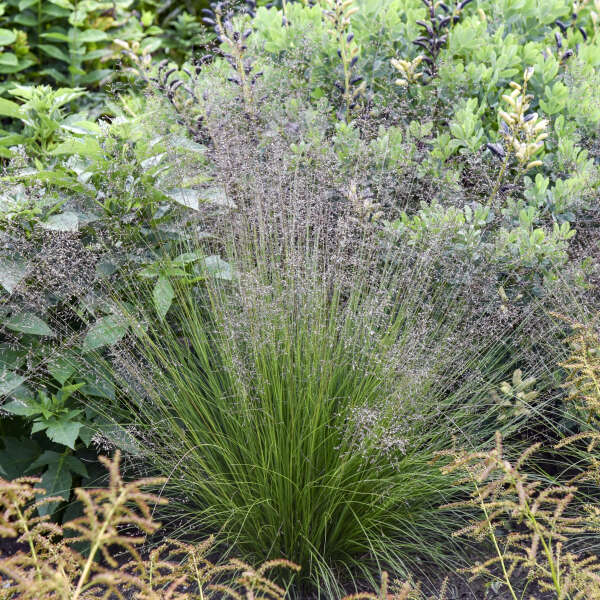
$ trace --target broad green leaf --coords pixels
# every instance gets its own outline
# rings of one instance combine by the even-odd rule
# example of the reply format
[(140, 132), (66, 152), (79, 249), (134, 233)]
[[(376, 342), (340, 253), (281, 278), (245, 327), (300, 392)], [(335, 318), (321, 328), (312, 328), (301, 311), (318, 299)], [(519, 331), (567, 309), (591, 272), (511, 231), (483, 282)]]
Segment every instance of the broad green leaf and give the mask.
[(192, 189), (180, 188), (175, 188), (165, 192), (167, 197), (181, 205), (197, 210), (199, 209), (199, 202), (202, 195), (197, 191)]
[(90, 121), (81, 120), (81, 121), (70, 122), (70, 123), (61, 125), (61, 128), (74, 133), (79, 134), (89, 135), (91, 133), (99, 135), (102, 133), (102, 130), (98, 124), (94, 122)]
[(84, 395), (93, 396), (114, 400), (115, 396), (115, 391), (114, 382), (110, 379), (108, 374), (100, 374), (96, 377), (90, 376), (87, 377), (87, 382), (81, 389), (81, 391)]
[(52, 377), (58, 381), (62, 386), (69, 379), (76, 369), (76, 363), (71, 358), (63, 356), (59, 356), (49, 360), (47, 366), (48, 371)]
[(88, 425), (83, 425), (79, 432), (79, 437), (87, 448), (89, 446), (96, 431)]
[(44, 336), (55, 336), (55, 334), (51, 328), (47, 324), (47, 323), (33, 313), (29, 312), (25, 312), (13, 316), (4, 323), (7, 328), (14, 331), (31, 335)]
[[(38, 500), (50, 497), (61, 497), (64, 501), (68, 501), (71, 492), (72, 482), (72, 476), (70, 471), (64, 468), (59, 464), (49, 466), (42, 476), (40, 483), (34, 486), (44, 490), (44, 493), (40, 493), (37, 497)], [(45, 503), (38, 508), (38, 513), (42, 516), (50, 515), (57, 509), (60, 501)]]
[(87, 156), (95, 158), (101, 156), (101, 149), (97, 139), (92, 136), (87, 136), (84, 138), (74, 138), (59, 144), (48, 154), (53, 155), (59, 155), (63, 154)]
[(16, 39), (16, 33), (8, 29), (0, 28), (0, 46), (7, 46), (13, 43)]
[(161, 319), (165, 317), (172, 303), (175, 294), (172, 285), (166, 277), (160, 275), (155, 285), (153, 292), (153, 300), (158, 314)]
[(235, 208), (236, 206), (234, 202), (227, 196), (226, 192), (223, 188), (219, 187), (213, 187), (202, 191), (202, 197), (204, 200), (216, 205), (229, 208)]
[(20, 282), (24, 279), (28, 271), (28, 265), (23, 259), (12, 259), (0, 258), (0, 284), (7, 292), (12, 293)]
[[(66, 501), (70, 496), (72, 484), (72, 472), (86, 477), (87, 473), (84, 465), (76, 458), (65, 453), (61, 454), (48, 450), (33, 463), (27, 471), (34, 472), (42, 467), (47, 465), (47, 470), (43, 473), (41, 482), (35, 487), (44, 489), (45, 493), (38, 495), (38, 499), (53, 496), (59, 496)], [(51, 514), (57, 507), (59, 502), (42, 505), (38, 510), (41, 516)]]
[[(48, 427), (49, 423), (42, 418), (43, 419), (36, 419), (33, 423), (31, 430), (32, 435), (39, 432), (43, 431)], [(38, 409), (38, 413), (40, 412)]]
[(26, 27), (34, 27), (39, 23), (36, 17), (31, 11), (26, 11), (16, 15), (13, 19), (13, 22), (17, 24), (22, 25)]
[(204, 262), (206, 269), (210, 275), (216, 278), (231, 281), (233, 277), (233, 273), (230, 264), (223, 260), (217, 255), (213, 255), (205, 258)]
[(109, 48), (100, 48), (86, 52), (83, 56), (83, 61), (94, 61), (99, 59), (108, 58), (112, 57), (113, 51)]
[(13, 53), (7, 52), (9, 53), (3, 52), (5, 53), (0, 53), (0, 65), (6, 66), (13, 67), (18, 65), (18, 61), (17, 56)]
[(20, 119), (24, 116), (19, 105), (12, 101), (0, 97), (0, 115), (9, 117), (17, 119)]
[(203, 252), (188, 252), (179, 255), (173, 260), (173, 264), (179, 264), (186, 265), (194, 262), (199, 259), (203, 256)]
[(40, 49), (46, 54), (51, 57), (69, 64), (71, 60), (68, 54), (61, 49), (57, 46), (49, 44), (39, 44), (38, 47)]
[(58, 420), (49, 425), (46, 429), (46, 433), (53, 442), (75, 449), (75, 442), (84, 423), (73, 421), (62, 421)]
[(40, 452), (40, 448), (34, 440), (26, 438), (6, 437), (1, 440), (5, 448), (0, 451), (0, 475), (7, 480), (11, 480), (23, 476), (24, 472), (28, 469)]
[(43, 454), (38, 457), (29, 467), (27, 470), (28, 473), (32, 473), (44, 466), (51, 466), (61, 462), (67, 470), (82, 476), (87, 476), (87, 471), (85, 465), (80, 460), (73, 456), (68, 451), (61, 453), (47, 449)]
[(68, 0), (47, 0), (50, 2), (55, 5), (65, 9), (71, 10), (75, 9), (72, 3)]
[(79, 42), (89, 43), (101, 41), (108, 39), (108, 34), (102, 30), (92, 29), (88, 29), (84, 31), (78, 31), (76, 34), (76, 40)]
[(21, 385), (25, 381), (25, 377), (21, 376), (14, 372), (6, 369), (0, 370), (0, 397), (8, 395)]
[[(42, 33), (41, 36), (42, 38), (51, 39), (64, 42), (69, 42), (69, 37), (66, 35), (61, 33), (55, 32), (50, 32), (48, 33)], [(36, 2), (39, 0), (35, 0)]]
[(35, 404), (29, 404), (26, 400), (18, 399), (7, 403), (2, 406), (3, 409), (12, 414), (25, 417), (31, 417), (40, 414), (40, 408)]
[(0, 74), (11, 74), (20, 72), (35, 64), (35, 61), (27, 58), (21, 58), (16, 65), (12, 65), (0, 64)]
[(26, 10), (28, 8), (36, 4), (39, 0), (20, 0), (18, 6), (20, 11)]
[(141, 49), (146, 51), (151, 54), (160, 48), (162, 44), (162, 40), (157, 37), (146, 37), (140, 44)]
[(66, 85), (70, 84), (69, 83), (69, 78), (65, 75), (56, 69), (52, 68), (45, 68), (40, 71), (40, 74), (50, 77), (56, 82)]
[(79, 219), (76, 213), (72, 212), (63, 212), (63, 213), (51, 215), (45, 222), (41, 223), (41, 227), (47, 230), (65, 232), (73, 232), (78, 230)]
[(22, 366), (26, 359), (27, 355), (27, 350), (20, 349), (18, 350), (14, 349), (8, 344), (0, 344), (0, 370), (5, 369), (16, 369)]
[(80, 84), (85, 85), (90, 85), (105, 79), (110, 76), (114, 74), (114, 70), (110, 69), (98, 69), (84, 74), (80, 79)]
[(117, 447), (124, 451), (134, 454), (138, 454), (140, 452), (140, 448), (135, 437), (126, 428), (103, 417), (97, 418), (99, 431), (110, 441)]
[(128, 329), (128, 324), (122, 318), (115, 315), (109, 315), (101, 318), (93, 324), (84, 339), (82, 346), (82, 350), (86, 352), (98, 349), (104, 346), (115, 344), (124, 337)]

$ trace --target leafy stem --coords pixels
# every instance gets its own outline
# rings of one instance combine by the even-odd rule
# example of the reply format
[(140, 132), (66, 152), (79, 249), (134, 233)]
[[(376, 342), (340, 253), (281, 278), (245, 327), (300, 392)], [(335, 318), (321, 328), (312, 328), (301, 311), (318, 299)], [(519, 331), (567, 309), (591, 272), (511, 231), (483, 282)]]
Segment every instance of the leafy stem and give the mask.
[(501, 186), (510, 160), (511, 153), (506, 151), (503, 162), (491, 194), (488, 200), (487, 204), (488, 208), (492, 206)]

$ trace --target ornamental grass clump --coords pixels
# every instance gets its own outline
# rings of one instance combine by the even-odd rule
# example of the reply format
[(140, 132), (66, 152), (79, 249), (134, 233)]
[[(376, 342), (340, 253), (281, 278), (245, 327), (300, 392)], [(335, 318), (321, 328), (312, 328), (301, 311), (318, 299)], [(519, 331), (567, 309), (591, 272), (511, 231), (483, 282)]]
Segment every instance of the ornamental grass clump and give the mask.
[[(250, 561), (282, 557), (302, 566), (294, 592), (300, 597), (314, 594), (329, 598), (357, 591), (385, 567), (399, 574), (420, 565), (416, 557), (439, 563), (452, 562), (452, 541), (448, 541), (459, 514), (437, 515), (436, 506), (455, 497), (451, 478), (430, 463), (436, 452), (449, 448), (452, 437), (475, 449), (493, 437), (501, 407), (490, 393), (522, 363), (532, 377), (544, 370), (539, 348), (552, 337), (552, 328), (538, 328), (535, 303), (513, 314), (500, 311), (500, 299), (483, 271), (444, 255), (444, 242), (425, 251), (392, 243), (376, 220), (363, 218), (347, 195), (338, 191), (342, 181), (334, 159), (323, 150), (308, 169), (298, 165), (275, 133), (255, 148), (256, 125), (230, 112), (216, 126), (217, 110), (211, 110), (207, 123), (215, 143), (213, 185), (219, 185), (232, 208), (211, 216), (212, 237), (192, 243), (186, 252), (219, 253), (227, 267), (198, 273), (201, 287), (171, 280), (174, 297), (167, 319), (156, 320), (152, 307), (139, 306), (129, 317), (137, 333), (111, 352), (118, 393), (115, 402), (105, 401), (95, 408), (130, 432), (130, 453), (167, 479), (168, 517), (182, 524), (177, 534), (214, 534)], [(509, 435), (524, 424), (524, 411), (501, 420), (502, 431)], [(130, 283), (136, 298), (152, 297), (139, 280)], [(537, 398), (536, 412), (547, 400)]]

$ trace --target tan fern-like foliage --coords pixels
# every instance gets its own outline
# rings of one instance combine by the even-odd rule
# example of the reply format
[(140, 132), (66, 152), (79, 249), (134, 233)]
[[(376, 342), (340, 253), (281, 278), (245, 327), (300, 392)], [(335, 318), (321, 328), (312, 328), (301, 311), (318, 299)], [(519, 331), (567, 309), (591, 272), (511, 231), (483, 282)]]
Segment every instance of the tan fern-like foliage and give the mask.
[[(445, 473), (459, 472), (463, 475), (461, 482), (469, 482), (474, 486), (470, 500), (447, 505), (443, 508), (469, 507), (478, 509), (482, 516), (454, 534), (474, 537), (479, 540), (489, 537), (495, 549), (494, 556), (468, 569), (473, 578), (484, 576), (504, 584), (514, 600), (520, 597), (515, 580), (519, 571), (528, 573), (528, 581), (535, 580), (542, 591), (554, 593), (557, 600), (600, 600), (600, 560), (595, 556), (580, 556), (564, 548), (570, 536), (591, 530), (588, 519), (583, 515), (568, 511), (578, 488), (572, 485), (542, 485), (541, 481), (524, 472), (522, 467), (539, 448), (539, 444), (533, 445), (512, 463), (504, 454), (501, 436), (497, 434), (495, 448), (487, 452), (469, 452), (461, 449), (443, 454), (452, 456), (452, 462), (443, 467)], [(500, 531), (508, 531), (504, 536)]]
[[(586, 415), (586, 423), (581, 432), (562, 440), (555, 448), (560, 449), (581, 442), (587, 442), (585, 457), (589, 466), (574, 477), (570, 483), (586, 482), (594, 484), (600, 489), (600, 457), (596, 450), (600, 443), (600, 333), (591, 325), (582, 323), (558, 314), (552, 313), (558, 318), (569, 324), (572, 329), (572, 334), (565, 340), (571, 346), (571, 352), (567, 360), (560, 365), (568, 371), (568, 377), (563, 385), (568, 391), (566, 402), (573, 404), (577, 410)], [(598, 507), (586, 507), (588, 516), (598, 515)]]
[[(411, 581), (395, 581), (390, 583), (388, 573), (384, 571), (381, 575), (381, 585), (378, 593), (363, 592), (344, 597), (342, 600), (425, 600), (419, 584), (415, 584)], [(430, 597), (426, 600), (446, 600), (447, 596), (448, 580), (446, 579), (442, 585), (439, 594), (435, 597)]]
[(571, 353), (567, 360), (559, 364), (569, 372), (563, 387), (568, 388), (569, 394), (566, 401), (575, 402), (579, 408), (587, 413), (588, 421), (600, 423), (600, 337), (597, 331), (590, 325), (583, 324), (564, 316), (552, 313), (558, 318), (568, 323), (572, 329), (572, 333), (566, 341), (571, 346)]
[[(269, 569), (280, 567), (298, 570), (297, 565), (285, 560), (268, 561), (257, 569), (237, 559), (221, 565), (212, 564), (206, 556), (213, 539), (195, 545), (169, 540), (143, 557), (140, 548), (148, 535), (156, 532), (161, 525), (152, 518), (153, 508), (158, 504), (165, 504), (165, 499), (142, 489), (164, 482), (158, 478), (147, 478), (125, 484), (120, 474), (120, 456), (117, 452), (114, 459), (100, 458), (109, 471), (109, 484), (107, 488), (85, 490), (77, 489), (75, 493), (84, 506), (84, 515), (65, 524), (62, 528), (37, 514), (37, 507), (56, 499), (50, 498), (39, 501), (35, 497), (44, 491), (33, 487), (40, 481), (35, 478), (23, 478), (10, 482), (0, 479), (0, 536), (12, 538), (27, 545), (28, 550), (0, 560), (0, 570), (9, 586), (0, 590), (0, 600), (85, 600), (89, 599), (190, 600), (229, 596), (235, 600), (282, 600), (286, 591), (267, 577)], [(90, 550), (86, 556), (72, 548), (75, 542), (87, 542)], [(117, 550), (129, 560), (119, 562), (114, 558)], [(64, 530), (76, 533), (75, 537), (64, 538)]]

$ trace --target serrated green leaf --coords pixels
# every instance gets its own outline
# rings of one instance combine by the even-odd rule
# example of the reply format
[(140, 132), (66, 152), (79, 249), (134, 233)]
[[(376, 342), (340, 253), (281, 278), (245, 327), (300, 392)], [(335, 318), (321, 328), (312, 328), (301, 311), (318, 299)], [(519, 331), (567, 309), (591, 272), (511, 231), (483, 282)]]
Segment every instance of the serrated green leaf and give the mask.
[(197, 251), (199, 252), (189, 252), (178, 255), (175, 259), (172, 260), (173, 264), (179, 264), (186, 265), (196, 261), (202, 257), (204, 253)]
[[(72, 483), (72, 474), (76, 474), (86, 478), (87, 470), (84, 464), (77, 458), (69, 454), (47, 450), (36, 460), (35, 460), (26, 471), (35, 473), (43, 467), (47, 466), (40, 483), (35, 486), (45, 490), (45, 494), (38, 494), (38, 499), (51, 496), (59, 496), (66, 501), (70, 498)], [(42, 515), (51, 514), (57, 507), (59, 502), (43, 505), (38, 511)]]
[(15, 390), (25, 381), (25, 377), (7, 369), (3, 369), (0, 373), (0, 397), (6, 396)]
[(94, 323), (86, 335), (82, 345), (82, 350), (86, 352), (98, 349), (102, 347), (116, 343), (124, 337), (128, 329), (128, 325), (122, 318), (115, 315), (107, 315)]
[(83, 425), (79, 432), (79, 437), (87, 448), (91, 444), (92, 439), (96, 432), (93, 428), (88, 425)]
[(26, 261), (19, 259), (10, 259), (0, 258), (0, 284), (7, 292), (12, 293), (20, 282), (24, 279), (28, 271), (28, 264)]
[(0, 372), (4, 369), (8, 369), (12, 370), (17, 369), (22, 366), (26, 359), (27, 351), (21, 349), (17, 350), (13, 349), (7, 344), (2, 344), (0, 347)]
[[(72, 481), (72, 475), (70, 471), (64, 467), (64, 463), (59, 460), (57, 462), (50, 464), (42, 476), (40, 483), (34, 487), (40, 488), (46, 491), (37, 496), (38, 500), (50, 497), (61, 497), (64, 501), (68, 501), (71, 493)], [(56, 502), (46, 503), (38, 508), (38, 513), (42, 516), (50, 515), (55, 511), (60, 503)]]
[(87, 382), (81, 389), (81, 393), (86, 395), (99, 397), (114, 400), (115, 396), (114, 382), (109, 377), (109, 375), (100, 375), (94, 379), (90, 377), (87, 378)]
[(165, 192), (165, 195), (175, 202), (179, 204), (195, 210), (199, 210), (199, 203), (201, 196), (199, 192), (195, 190), (183, 188), (175, 188)]
[(63, 421), (59, 420), (49, 424), (46, 428), (46, 435), (54, 442), (66, 446), (74, 450), (75, 448), (75, 443), (83, 423), (75, 421)]
[(163, 319), (167, 313), (172, 303), (175, 294), (172, 285), (166, 277), (160, 275), (155, 285), (153, 291), (153, 299), (156, 310), (160, 318)]
[(10, 413), (18, 416), (31, 417), (40, 413), (39, 407), (34, 404), (30, 404), (25, 400), (18, 399), (20, 400), (14, 400), (3, 405), (2, 406), (3, 410), (5, 410)]
[(36, 315), (30, 312), (20, 313), (11, 317), (3, 324), (10, 330), (30, 335), (54, 337), (55, 334), (48, 324)]

